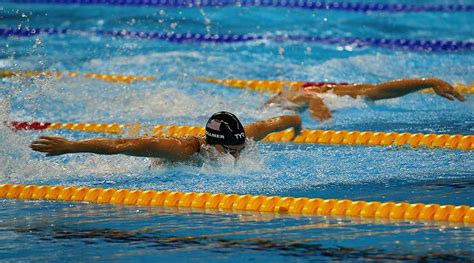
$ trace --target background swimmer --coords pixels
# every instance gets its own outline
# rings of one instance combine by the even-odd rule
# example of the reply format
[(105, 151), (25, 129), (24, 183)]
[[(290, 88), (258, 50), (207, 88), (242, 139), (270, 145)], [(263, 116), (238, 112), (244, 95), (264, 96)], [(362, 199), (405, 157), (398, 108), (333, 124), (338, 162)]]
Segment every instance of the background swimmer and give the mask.
[(286, 90), (271, 98), (264, 104), (268, 106), (276, 106), (297, 111), (303, 111), (307, 108), (313, 118), (323, 121), (331, 118), (331, 114), (330, 110), (325, 104), (319, 94), (324, 93), (331, 93), (340, 96), (349, 96), (353, 98), (363, 96), (371, 100), (377, 100), (394, 98), (399, 97), (424, 89), (432, 88), (436, 94), (450, 100), (456, 100), (463, 101), (466, 99), (455, 90), (453, 86), (442, 80), (434, 78), (414, 78), (410, 79), (399, 79), (376, 84), (329, 84), (313, 83), (309, 82), (297, 91), (290, 90)]

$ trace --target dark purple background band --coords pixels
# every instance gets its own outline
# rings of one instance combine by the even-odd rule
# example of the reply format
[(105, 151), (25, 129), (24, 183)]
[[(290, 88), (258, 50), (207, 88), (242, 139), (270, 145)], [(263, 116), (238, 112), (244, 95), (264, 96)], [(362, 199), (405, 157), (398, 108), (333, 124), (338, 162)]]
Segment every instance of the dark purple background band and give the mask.
[(118, 5), (156, 6), (163, 7), (202, 7), (225, 6), (244, 6), (251, 7), (255, 6), (266, 7), (278, 7), (297, 8), (315, 10), (335, 10), (361, 12), (435, 12), (474, 11), (474, 5), (430, 5), (394, 4), (372, 3), (331, 2), (299, 0), (210, 0), (13, 0), (13, 2), (20, 3), (37, 3), (60, 4), (95, 4)]

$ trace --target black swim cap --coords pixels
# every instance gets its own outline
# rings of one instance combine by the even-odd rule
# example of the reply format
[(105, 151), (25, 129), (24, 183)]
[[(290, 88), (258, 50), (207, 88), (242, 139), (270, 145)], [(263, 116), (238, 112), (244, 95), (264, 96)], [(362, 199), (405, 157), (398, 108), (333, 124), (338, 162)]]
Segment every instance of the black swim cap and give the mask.
[(234, 145), (239, 145), (245, 143), (245, 132), (243, 126), (235, 115), (228, 112), (222, 111), (216, 113), (211, 116), (206, 125), (206, 142), (211, 145), (215, 144)]

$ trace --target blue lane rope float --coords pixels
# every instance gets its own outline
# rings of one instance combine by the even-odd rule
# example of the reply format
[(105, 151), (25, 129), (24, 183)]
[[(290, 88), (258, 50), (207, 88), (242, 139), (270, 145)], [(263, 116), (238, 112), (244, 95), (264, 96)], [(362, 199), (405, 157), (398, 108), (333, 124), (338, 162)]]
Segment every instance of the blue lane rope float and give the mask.
[(369, 3), (353, 2), (331, 2), (304, 0), (12, 0), (16, 3), (33, 3), (56, 4), (86, 4), (88, 5), (95, 4), (129, 6), (146, 6), (169, 7), (203, 7), (234, 6), (257, 7), (282, 7), (315, 10), (330, 10), (360, 12), (388, 12), (392, 13), (401, 12), (470, 12), (474, 11), (474, 5), (456, 5), (452, 4), (446, 5), (436, 5), (428, 4), (422, 5), (402, 4)]
[(52, 35), (75, 34), (80, 34), (101, 35), (115, 37), (128, 37), (151, 40), (155, 39), (179, 43), (235, 43), (262, 40), (268, 40), (278, 42), (311, 42), (327, 44), (332, 44), (349, 45), (357, 47), (362, 47), (367, 46), (414, 51), (448, 52), (457, 51), (474, 51), (474, 41), (429, 40), (401, 39), (360, 38), (342, 37), (327, 37), (292, 35), (275, 35), (235, 34), (231, 35), (188, 33), (173, 33), (151, 32), (119, 30), (108, 31), (102, 30), (82, 30), (68, 29), (46, 28), (0, 28), (0, 36), (7, 37), (28, 37), (43, 34)]

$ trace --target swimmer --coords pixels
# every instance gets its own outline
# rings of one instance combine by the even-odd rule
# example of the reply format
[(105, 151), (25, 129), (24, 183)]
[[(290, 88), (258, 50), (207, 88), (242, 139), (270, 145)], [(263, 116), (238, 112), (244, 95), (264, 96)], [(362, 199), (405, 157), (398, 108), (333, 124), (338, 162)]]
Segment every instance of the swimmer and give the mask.
[(289, 91), (281, 92), (267, 101), (264, 105), (271, 106), (277, 106), (301, 112), (307, 108), (312, 117), (321, 121), (327, 120), (331, 118), (331, 114), (330, 110), (325, 104), (319, 94), (324, 93), (331, 93), (340, 96), (349, 96), (353, 98), (361, 97), (365, 97), (371, 100), (377, 100), (394, 98), (403, 96), (413, 92), (425, 89), (432, 88), (436, 94), (450, 100), (456, 100), (463, 101), (466, 99), (455, 90), (453, 86), (442, 80), (434, 78), (414, 78), (410, 79), (404, 79), (394, 80), (376, 84), (336, 84), (314, 83), (309, 82), (304, 84), (298, 91)]
[[(270, 133), (280, 131), (290, 128), (295, 129), (295, 136), (299, 134), (301, 130), (301, 120), (299, 116), (295, 115), (280, 116), (256, 122), (243, 126), (236, 116), (228, 112), (223, 111), (213, 114), (207, 122), (205, 136), (188, 136), (180, 138), (168, 137), (159, 137), (153, 136), (149, 137), (116, 139), (112, 138), (97, 138), (82, 140), (69, 140), (61, 137), (51, 136), (41, 136), (39, 140), (33, 141), (30, 146), (35, 151), (46, 153), (46, 156), (54, 156), (72, 153), (92, 153), (106, 155), (121, 154), (133, 156), (158, 158), (168, 161), (186, 161), (196, 154), (215, 149), (218, 153), (225, 154), (229, 154), (236, 158), (240, 156), (241, 151), (245, 148), (247, 139), (253, 139), (255, 142), (261, 140)], [(203, 154), (206, 156), (212, 156), (212, 154)]]

